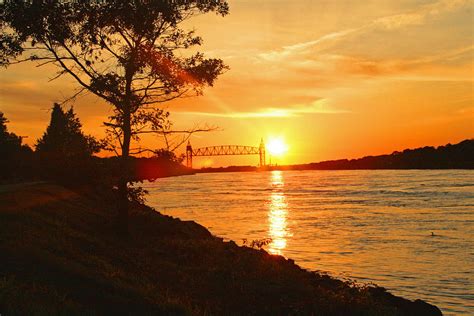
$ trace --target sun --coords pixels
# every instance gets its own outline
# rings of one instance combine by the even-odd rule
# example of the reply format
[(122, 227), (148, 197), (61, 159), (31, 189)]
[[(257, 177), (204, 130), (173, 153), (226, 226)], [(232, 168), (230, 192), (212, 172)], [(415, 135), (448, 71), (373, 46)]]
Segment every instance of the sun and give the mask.
[(284, 141), (280, 138), (272, 138), (274, 139), (270, 139), (266, 146), (269, 153), (274, 156), (280, 156), (284, 154), (287, 150), (288, 148)]

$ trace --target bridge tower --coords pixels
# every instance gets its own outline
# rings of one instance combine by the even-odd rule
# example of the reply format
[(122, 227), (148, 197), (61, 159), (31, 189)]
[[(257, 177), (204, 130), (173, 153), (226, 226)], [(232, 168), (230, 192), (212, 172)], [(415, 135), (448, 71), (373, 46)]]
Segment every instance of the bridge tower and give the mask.
[(260, 163), (260, 167), (264, 167), (266, 165), (265, 150), (265, 145), (262, 137), (261, 142), (259, 148)]
[(192, 168), (192, 161), (193, 151), (192, 147), (190, 143), (190, 141), (188, 141), (188, 143), (186, 147), (186, 164), (188, 168)]

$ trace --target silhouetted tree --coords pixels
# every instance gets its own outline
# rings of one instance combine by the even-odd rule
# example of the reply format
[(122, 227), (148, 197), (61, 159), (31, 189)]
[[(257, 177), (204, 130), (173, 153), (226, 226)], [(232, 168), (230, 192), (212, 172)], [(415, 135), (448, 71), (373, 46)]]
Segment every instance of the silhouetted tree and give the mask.
[(55, 103), (52, 109), (50, 123), (42, 137), (37, 141), (36, 150), (38, 153), (66, 159), (78, 158), (91, 155), (100, 151), (101, 147), (100, 143), (93, 136), (84, 135), (81, 129), (82, 125), (74, 112), (72, 106), (69, 110), (64, 111), (59, 104)]
[(181, 163), (184, 161), (185, 157), (184, 155), (177, 156), (173, 151), (171, 151), (164, 149), (159, 149), (154, 152), (154, 156), (157, 158), (159, 158), (170, 161), (171, 162)]
[(2, 156), (5, 156), (15, 152), (19, 151), (21, 146), (22, 141), (20, 137), (13, 133), (8, 132), (7, 123), (10, 121), (5, 117), (3, 112), (0, 112), (0, 145)]
[(8, 121), (3, 112), (0, 112), (0, 171), (1, 178), (11, 178), (17, 176), (26, 176), (31, 170), (31, 162), (30, 160), (32, 152), (29, 146), (22, 144), (22, 138), (14, 133), (8, 131), (7, 125)]
[[(138, 140), (142, 133), (157, 133), (163, 135), (163, 129), (168, 119), (168, 114), (160, 105), (173, 99), (202, 93), (204, 87), (213, 85), (214, 81), (226, 68), (221, 59), (206, 59), (201, 52), (185, 53), (188, 49), (201, 44), (203, 40), (192, 31), (186, 31), (180, 25), (191, 17), (212, 11), (223, 16), (228, 13), (228, 3), (222, 0), (183, 0), (167, 1), (163, 0), (55, 1), (22, 1), (4, 0), (1, 5), (1, 22), (2, 31), (0, 42), (2, 49), (0, 61), (3, 65), (28, 61), (37, 61), (40, 65), (53, 64), (59, 68), (57, 77), (68, 74), (81, 86), (76, 95), (86, 91), (94, 94), (111, 104), (114, 112), (107, 123), (109, 134), (119, 142), (119, 153), (122, 158), (122, 173), (118, 186), (120, 205), (119, 222), (125, 232), (128, 213), (128, 186), (127, 159), (134, 152), (130, 140)], [(173, 131), (166, 130), (166, 136)]]

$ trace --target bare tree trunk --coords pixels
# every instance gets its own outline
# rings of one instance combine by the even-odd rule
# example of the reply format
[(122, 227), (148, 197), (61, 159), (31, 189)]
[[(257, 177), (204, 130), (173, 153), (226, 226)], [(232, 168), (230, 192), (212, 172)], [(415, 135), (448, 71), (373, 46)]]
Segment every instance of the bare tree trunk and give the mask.
[(128, 221), (129, 210), (128, 187), (129, 171), (130, 173), (129, 162), (130, 145), (131, 137), (131, 130), (130, 121), (131, 117), (129, 111), (124, 114), (123, 131), (123, 142), (121, 159), (120, 166), (121, 168), (120, 173), (120, 177), (118, 185), (119, 203), (118, 210), (117, 225), (118, 233), (124, 237), (128, 236), (129, 232)]
[(118, 223), (119, 233), (126, 237), (129, 233), (129, 210), (128, 187), (128, 179), (130, 179), (130, 165), (129, 161), (130, 151), (130, 146), (132, 133), (131, 124), (131, 87), (133, 75), (133, 55), (125, 67), (125, 98), (122, 109), (123, 121), (123, 136), (120, 177), (118, 188), (119, 198)]

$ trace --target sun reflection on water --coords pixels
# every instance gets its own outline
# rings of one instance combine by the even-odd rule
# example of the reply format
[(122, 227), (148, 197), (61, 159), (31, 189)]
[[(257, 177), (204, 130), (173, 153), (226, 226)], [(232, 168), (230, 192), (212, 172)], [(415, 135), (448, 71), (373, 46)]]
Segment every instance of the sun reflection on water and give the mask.
[(270, 196), (268, 217), (269, 223), (269, 235), (272, 241), (269, 245), (268, 249), (270, 253), (282, 255), (287, 243), (287, 237), (289, 234), (287, 223), (288, 207), (285, 196), (283, 192), (284, 181), (283, 176), (281, 171), (272, 171), (271, 176), (271, 180), (272, 192)]

